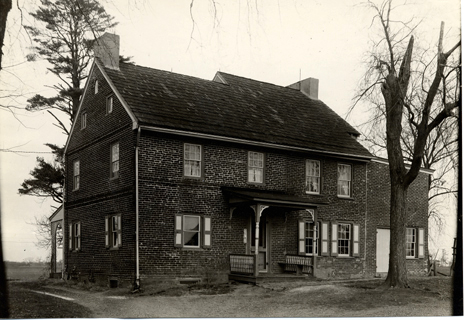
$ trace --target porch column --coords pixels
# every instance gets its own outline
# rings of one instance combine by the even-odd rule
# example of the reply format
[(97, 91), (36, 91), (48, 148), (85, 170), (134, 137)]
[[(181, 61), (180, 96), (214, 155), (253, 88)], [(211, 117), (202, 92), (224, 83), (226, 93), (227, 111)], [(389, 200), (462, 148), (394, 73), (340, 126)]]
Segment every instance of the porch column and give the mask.
[(255, 261), (254, 272), (254, 276), (257, 277), (259, 273), (258, 261), (259, 255), (259, 227), (261, 215), (262, 213), (268, 206), (258, 204), (250, 207), (255, 211)]

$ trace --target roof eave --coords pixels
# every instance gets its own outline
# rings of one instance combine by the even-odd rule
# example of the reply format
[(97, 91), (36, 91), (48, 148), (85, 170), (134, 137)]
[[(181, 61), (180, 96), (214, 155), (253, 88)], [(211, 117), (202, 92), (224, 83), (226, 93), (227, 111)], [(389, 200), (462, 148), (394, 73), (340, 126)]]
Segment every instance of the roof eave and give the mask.
[(334, 152), (294, 146), (258, 141), (211, 134), (189, 131), (146, 125), (140, 125), (140, 129), (144, 130), (190, 137), (194, 137), (204, 139), (235, 143), (276, 149), (289, 151), (302, 152), (306, 152), (330, 156), (347, 159), (355, 160), (363, 162), (369, 162), (375, 157), (356, 154)]

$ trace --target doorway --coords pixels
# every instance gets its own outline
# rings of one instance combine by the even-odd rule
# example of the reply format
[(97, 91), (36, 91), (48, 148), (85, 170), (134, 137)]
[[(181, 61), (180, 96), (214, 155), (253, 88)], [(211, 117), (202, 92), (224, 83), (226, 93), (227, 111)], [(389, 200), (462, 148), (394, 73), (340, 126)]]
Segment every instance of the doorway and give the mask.
[[(259, 225), (259, 240), (258, 255), (257, 259), (258, 267), (259, 272), (265, 273), (268, 272), (269, 260), (269, 235), (267, 223), (267, 219), (265, 214), (262, 214)], [(250, 238), (251, 254), (255, 254), (255, 240), (256, 226), (254, 214), (250, 222), (250, 229), (251, 233)]]
[(389, 265), (389, 261), (390, 239), (390, 229), (377, 229), (376, 240), (376, 274), (379, 276), (384, 275), (388, 273)]

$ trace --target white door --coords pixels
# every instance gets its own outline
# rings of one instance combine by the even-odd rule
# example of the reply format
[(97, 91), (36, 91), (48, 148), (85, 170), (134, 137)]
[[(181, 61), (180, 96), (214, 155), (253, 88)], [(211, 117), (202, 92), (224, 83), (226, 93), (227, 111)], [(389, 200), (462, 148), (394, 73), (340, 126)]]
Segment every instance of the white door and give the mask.
[(377, 229), (376, 244), (376, 273), (387, 273), (389, 268), (389, 260), (390, 238), (390, 229)]

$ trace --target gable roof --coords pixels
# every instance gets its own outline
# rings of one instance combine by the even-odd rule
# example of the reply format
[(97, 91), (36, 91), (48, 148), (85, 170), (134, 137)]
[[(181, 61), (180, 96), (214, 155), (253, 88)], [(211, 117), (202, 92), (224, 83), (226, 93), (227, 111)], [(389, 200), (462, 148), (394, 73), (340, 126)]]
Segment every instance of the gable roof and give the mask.
[(325, 152), (371, 159), (372, 155), (351, 135), (360, 135), (357, 131), (320, 100), (312, 99), (297, 90), (220, 72), (215, 76), (221, 81), (209, 81), (193, 77), (121, 62), (119, 70), (104, 68), (106, 74), (137, 120), (139, 126), (143, 126), (170, 129), (249, 140), (259, 142), (309, 149), (318, 152)]

